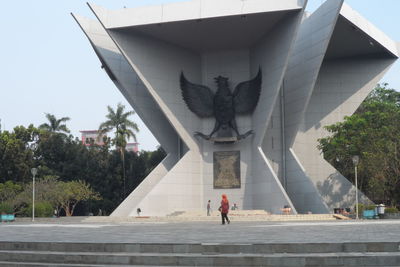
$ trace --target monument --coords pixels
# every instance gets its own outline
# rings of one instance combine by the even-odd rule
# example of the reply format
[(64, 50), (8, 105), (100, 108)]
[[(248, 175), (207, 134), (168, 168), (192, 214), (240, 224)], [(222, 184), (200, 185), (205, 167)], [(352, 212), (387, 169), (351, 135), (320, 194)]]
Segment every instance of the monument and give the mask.
[(335, 207), (350, 207), (354, 206), (355, 190), (351, 183), (324, 160), (317, 147), (317, 139), (327, 135), (324, 126), (343, 120), (344, 116), (351, 115), (399, 56), (399, 49), (397, 44), (340, 0), (328, 0), (311, 14), (305, 12), (306, 0), (195, 0), (154, 6), (111, 10), (89, 4), (98, 21), (73, 15), (88, 38), (105, 71), (144, 122), (167, 153), (166, 157), (122, 203), (110, 216), (135, 216), (138, 207), (146, 215), (165, 215), (178, 211), (206, 210), (207, 199), (218, 204), (222, 193), (226, 193), (231, 201), (243, 209), (262, 209), (277, 214), (287, 204), (294, 213), (330, 213)]

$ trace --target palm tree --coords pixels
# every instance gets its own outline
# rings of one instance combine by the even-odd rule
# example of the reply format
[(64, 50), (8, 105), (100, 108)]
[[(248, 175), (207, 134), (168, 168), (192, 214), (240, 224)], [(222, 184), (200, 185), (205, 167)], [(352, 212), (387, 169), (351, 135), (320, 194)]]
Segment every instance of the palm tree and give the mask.
[(65, 123), (65, 122), (70, 120), (70, 118), (68, 117), (62, 117), (61, 119), (57, 119), (54, 115), (47, 113), (46, 114), (46, 118), (47, 118), (49, 123), (45, 123), (40, 125), (39, 128), (51, 132), (62, 132), (69, 133), (70, 131), (67, 127)]
[(116, 111), (111, 107), (107, 105), (108, 113), (106, 116), (107, 120), (100, 125), (98, 130), (99, 134), (98, 136), (99, 138), (110, 131), (115, 130), (115, 136), (113, 142), (119, 151), (121, 155), (123, 174), (123, 196), (125, 197), (126, 190), (125, 185), (126, 185), (125, 168), (125, 149), (128, 139), (131, 138), (136, 142), (136, 133), (140, 131), (136, 123), (128, 119), (128, 117), (135, 114), (133, 110), (128, 112), (124, 112), (125, 106), (119, 103), (117, 107)]

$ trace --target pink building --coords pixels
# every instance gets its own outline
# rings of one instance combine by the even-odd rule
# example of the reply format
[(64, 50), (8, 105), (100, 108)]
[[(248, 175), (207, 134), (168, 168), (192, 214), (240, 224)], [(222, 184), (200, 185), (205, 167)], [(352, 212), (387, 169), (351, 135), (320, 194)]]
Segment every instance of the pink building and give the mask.
[(126, 151), (130, 152), (134, 152), (137, 153), (139, 149), (138, 148), (139, 143), (133, 142), (135, 143), (127, 143), (126, 147)]
[(107, 137), (107, 135), (102, 135), (99, 139), (98, 136), (98, 131), (96, 130), (86, 130), (84, 131), (80, 131), (82, 135), (81, 136), (82, 145), (83, 144), (86, 146), (90, 146), (93, 144), (102, 146), (104, 143), (103, 141), (104, 137)]

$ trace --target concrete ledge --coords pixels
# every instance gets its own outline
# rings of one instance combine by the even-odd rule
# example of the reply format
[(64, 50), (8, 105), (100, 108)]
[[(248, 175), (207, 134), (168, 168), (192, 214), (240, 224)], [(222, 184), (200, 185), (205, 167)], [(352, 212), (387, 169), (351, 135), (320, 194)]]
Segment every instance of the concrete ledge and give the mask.
[[(131, 217), (105, 217), (99, 216), (87, 217), (81, 221), (84, 222), (103, 222), (101, 223), (110, 222), (116, 223), (127, 222), (173, 222), (196, 221), (220, 221), (221, 219), (219, 212), (215, 212), (210, 216), (206, 216), (205, 212), (197, 213), (191, 212), (186, 214), (183, 214), (178, 216), (154, 217), (143, 218)], [(234, 221), (249, 221), (247, 222), (256, 221), (333, 221), (337, 219), (331, 214), (308, 214), (286, 215), (272, 215), (267, 213), (247, 214), (231, 212), (227, 215)]]
[(7, 252), (16, 251), (27, 252), (31, 251), (42, 252), (89, 253), (117, 253), (168, 254), (175, 253), (179, 254), (186, 253), (191, 254), (214, 255), (243, 253), (256, 255), (261, 254), (266, 255), (280, 253), (293, 253), (302, 254), (309, 253), (313, 254), (324, 253), (350, 253), (399, 252), (399, 248), (400, 242), (355, 242), (333, 243), (283, 243), (279, 244), (257, 243), (240, 244), (206, 243), (109, 243), (89, 243), (67, 242), (0, 242), (0, 252)]
[[(213, 212), (211, 216), (206, 216), (206, 212), (190, 212), (176, 216), (165, 216), (161, 217), (153, 216), (139, 216), (141, 217), (134, 216), (127, 217), (107, 216), (78, 216), (54, 218), (35, 218), (35, 222), (44, 223), (54, 223), (58, 224), (69, 223), (118, 223), (141, 222), (163, 222), (208, 221), (220, 221), (221, 219), (219, 212)], [(227, 215), (234, 221), (241, 221), (245, 222), (258, 221), (268, 221), (270, 222), (275, 221), (279, 222), (290, 221), (334, 221), (338, 219), (331, 214), (307, 214), (287, 215), (269, 214), (265, 212), (263, 213), (258, 213), (232, 212)], [(27, 222), (31, 222), (31, 218), (26, 217), (22, 218), (17, 217), (16, 222), (26, 223)]]
[(0, 261), (48, 263), (57, 264), (61, 263), (84, 264), (92, 264), (149, 265), (172, 266), (267, 266), (369, 266), (373, 265), (378, 266), (398, 266), (400, 259), (400, 252), (384, 253), (386, 252), (364, 253), (324, 253), (308, 254), (310, 253), (299, 254), (277, 253), (268, 255), (262, 254), (248, 254), (244, 253), (236, 254), (210, 255), (194, 254), (177, 254), (153, 253), (149, 254), (133, 253), (81, 253), (22, 251), (0, 251)]

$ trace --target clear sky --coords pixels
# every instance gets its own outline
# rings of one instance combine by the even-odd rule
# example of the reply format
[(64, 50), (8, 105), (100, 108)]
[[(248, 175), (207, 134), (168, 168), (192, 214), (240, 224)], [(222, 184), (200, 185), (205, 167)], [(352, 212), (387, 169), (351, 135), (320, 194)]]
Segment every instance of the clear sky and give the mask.
[[(107, 104), (115, 108), (119, 102), (132, 109), (105, 73), (100, 67), (100, 63), (84, 35), (71, 16), (70, 12), (94, 18), (84, 0), (36, 0), (34, 1), (3, 1), (0, 21), (2, 25), (0, 47), (0, 117), (3, 130), (9, 130), (18, 125), (26, 126), (32, 123), (37, 126), (45, 122), (45, 113), (50, 113), (59, 118), (66, 116), (71, 118), (67, 125), (75, 136), (80, 136), (79, 130), (89, 130), (96, 129), (105, 119)], [(400, 18), (398, 13), (400, 9), (400, 0), (345, 0), (350, 5), (394, 40), (400, 41)], [(114, 9), (172, 2), (178, 2), (175, 0), (93, 0), (94, 3), (110, 9)], [(153, 150), (159, 144), (136, 115), (133, 119), (139, 124), (140, 130), (138, 137), (140, 149)], [(400, 90), (400, 62), (395, 64), (388, 74), (383, 78), (382, 82), (388, 82), (391, 87)], [(324, 1), (320, 0), (309, 0), (308, 10), (312, 11)]]

